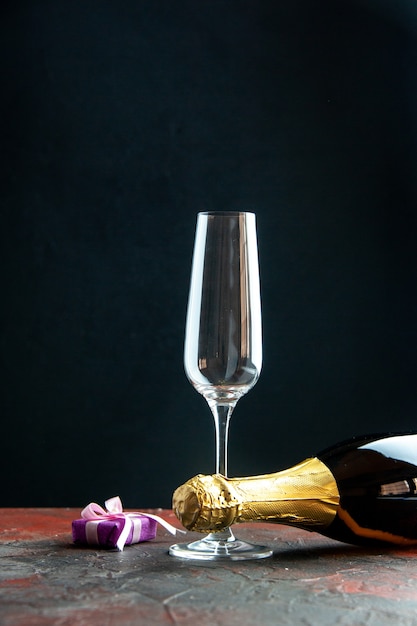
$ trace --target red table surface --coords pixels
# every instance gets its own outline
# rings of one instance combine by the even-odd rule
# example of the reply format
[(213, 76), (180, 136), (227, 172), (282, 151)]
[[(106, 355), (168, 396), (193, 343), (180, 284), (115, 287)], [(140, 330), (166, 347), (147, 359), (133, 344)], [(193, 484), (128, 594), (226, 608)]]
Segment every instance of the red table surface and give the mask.
[[(127, 547), (122, 552), (74, 546), (71, 535), (71, 521), (80, 516), (80, 509), (48, 508), (16, 509), (0, 509), (0, 626), (80, 626), (135, 626), (139, 624), (228, 625), (329, 625), (380, 626), (397, 623), (406, 626), (417, 625), (417, 548), (404, 550), (396, 548), (374, 549), (359, 548), (336, 542), (316, 534), (274, 524), (244, 524), (234, 527), (235, 534), (244, 539), (273, 547), (274, 556), (264, 560), (230, 563), (185, 561), (168, 555), (169, 545), (179, 540), (160, 526), (155, 540)], [(176, 526), (181, 526), (171, 511), (151, 510)], [(188, 533), (186, 541), (200, 536), (195, 533)]]

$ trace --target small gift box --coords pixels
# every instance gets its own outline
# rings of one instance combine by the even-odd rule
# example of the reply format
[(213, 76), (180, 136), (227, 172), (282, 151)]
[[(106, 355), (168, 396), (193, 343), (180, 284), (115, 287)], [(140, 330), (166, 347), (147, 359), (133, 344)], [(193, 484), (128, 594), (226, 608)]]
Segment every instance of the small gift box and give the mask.
[(177, 529), (158, 516), (139, 512), (127, 513), (123, 512), (121, 499), (117, 496), (105, 502), (106, 510), (96, 503), (91, 503), (81, 511), (81, 519), (72, 521), (72, 534), (74, 543), (79, 544), (100, 546), (106, 548), (118, 548), (121, 552), (125, 546), (154, 539), (156, 535), (157, 523), (163, 525), (172, 535), (182, 531)]

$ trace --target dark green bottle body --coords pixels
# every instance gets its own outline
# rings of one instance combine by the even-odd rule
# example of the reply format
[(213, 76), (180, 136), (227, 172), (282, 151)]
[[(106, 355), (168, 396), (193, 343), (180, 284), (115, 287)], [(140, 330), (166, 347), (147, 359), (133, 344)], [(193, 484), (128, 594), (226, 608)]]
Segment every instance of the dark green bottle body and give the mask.
[(326, 450), (316, 456), (331, 470), (336, 481), (340, 497), (340, 503), (334, 520), (327, 528), (319, 531), (332, 538), (354, 544), (392, 543), (402, 545), (417, 543), (417, 434), (394, 435), (388, 434), (355, 438)]

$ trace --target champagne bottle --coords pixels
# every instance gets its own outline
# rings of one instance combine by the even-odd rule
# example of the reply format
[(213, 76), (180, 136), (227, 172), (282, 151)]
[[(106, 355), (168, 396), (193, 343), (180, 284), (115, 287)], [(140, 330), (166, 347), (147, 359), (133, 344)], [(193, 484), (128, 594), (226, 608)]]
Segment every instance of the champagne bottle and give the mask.
[(417, 434), (384, 434), (351, 439), (327, 449), (315, 457), (309, 458), (291, 468), (272, 474), (240, 478), (227, 478), (219, 474), (209, 476), (198, 475), (176, 489), (173, 496), (173, 508), (178, 518), (187, 529), (205, 532), (219, 531), (237, 522), (263, 521), (286, 524), (317, 532), (337, 540), (354, 544), (387, 544), (408, 545), (417, 544)]

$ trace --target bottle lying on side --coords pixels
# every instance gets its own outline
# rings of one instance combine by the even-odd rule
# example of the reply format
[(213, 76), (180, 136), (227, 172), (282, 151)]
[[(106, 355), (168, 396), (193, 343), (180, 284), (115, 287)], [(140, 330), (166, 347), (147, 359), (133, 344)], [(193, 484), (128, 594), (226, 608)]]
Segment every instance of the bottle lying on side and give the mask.
[(226, 478), (221, 475), (198, 475), (176, 489), (173, 496), (173, 508), (178, 518), (187, 529), (204, 532), (219, 531), (233, 524), (241, 522), (262, 521), (292, 525), (308, 530), (315, 531), (334, 539), (353, 544), (395, 544), (403, 546), (417, 544), (417, 434), (385, 435), (358, 437), (327, 449), (315, 457), (306, 460), (289, 469), (272, 474), (239, 478)]

